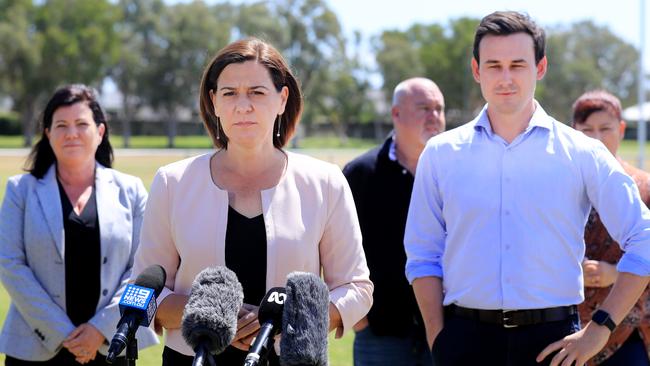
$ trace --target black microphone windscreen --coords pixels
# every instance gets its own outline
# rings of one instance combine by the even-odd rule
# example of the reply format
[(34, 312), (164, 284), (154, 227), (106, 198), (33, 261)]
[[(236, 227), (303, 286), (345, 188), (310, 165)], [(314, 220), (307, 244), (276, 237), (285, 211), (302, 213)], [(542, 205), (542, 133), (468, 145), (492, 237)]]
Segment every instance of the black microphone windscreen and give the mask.
[(329, 323), (329, 291), (325, 283), (317, 276), (311, 273), (293, 272), (287, 276), (286, 292), (287, 297), (284, 305), (280, 349), (280, 362), (282, 366), (312, 365), (327, 366), (327, 338)]
[(138, 276), (135, 281), (134, 284), (138, 286), (149, 288), (154, 290), (154, 294), (157, 299), (165, 285), (166, 279), (166, 273), (163, 267), (159, 265), (151, 265), (143, 270)]
[(269, 290), (261, 302), (258, 311), (258, 319), (260, 324), (267, 322), (273, 323), (274, 327), (280, 327), (283, 314), (283, 308), (286, 297), (286, 292), (284, 288), (280, 287), (274, 287)]
[(182, 334), (186, 342), (194, 349), (200, 344), (206, 347), (211, 354), (220, 354), (232, 342), (237, 330), (238, 313), (243, 303), (243, 290), (234, 272), (224, 267), (219, 266), (206, 268), (198, 274), (192, 285), (188, 301), (185, 307), (182, 319)]

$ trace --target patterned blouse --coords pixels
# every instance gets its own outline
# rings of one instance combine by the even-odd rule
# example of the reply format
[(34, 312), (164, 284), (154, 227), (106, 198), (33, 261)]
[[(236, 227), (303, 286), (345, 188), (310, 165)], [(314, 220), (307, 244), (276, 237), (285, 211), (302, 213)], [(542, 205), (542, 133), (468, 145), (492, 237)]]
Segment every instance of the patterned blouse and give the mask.
[[(586, 365), (591, 366), (600, 364), (615, 353), (637, 328), (647, 348), (650, 352), (650, 289), (647, 288), (625, 319), (621, 322), (611, 335), (608, 342), (600, 353), (593, 357)], [(611, 237), (601, 221), (597, 212), (592, 208), (585, 230), (586, 257), (593, 260), (605, 261), (613, 264), (617, 264), (623, 253), (618, 244)], [(609, 293), (611, 286), (606, 288), (585, 287), (585, 302), (579, 305), (581, 321), (583, 328), (590, 321), (592, 313), (600, 306)], [(620, 159), (619, 160), (624, 169), (635, 181), (639, 189), (641, 198), (650, 207), (650, 174), (638, 169)]]

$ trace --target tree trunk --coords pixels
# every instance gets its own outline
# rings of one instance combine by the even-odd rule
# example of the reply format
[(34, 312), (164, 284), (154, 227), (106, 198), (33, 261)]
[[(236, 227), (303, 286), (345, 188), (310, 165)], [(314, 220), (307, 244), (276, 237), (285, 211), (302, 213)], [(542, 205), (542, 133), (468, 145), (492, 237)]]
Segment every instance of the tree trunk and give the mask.
[(168, 113), (168, 124), (167, 122), (168, 128), (168, 142), (167, 147), (170, 148), (174, 148), (175, 146), (174, 140), (177, 132), (176, 117), (174, 113)]
[(122, 121), (123, 147), (128, 148), (130, 147), (131, 127), (131, 118), (133, 114), (133, 109), (128, 101), (128, 96), (123, 92), (123, 106), (122, 110), (123, 112)]
[(23, 134), (24, 140), (23, 146), (28, 148), (32, 146), (34, 132), (35, 128), (34, 119), (35, 114), (34, 110), (35, 102), (32, 100), (27, 100), (23, 102), (25, 103), (20, 103), (22, 106), (18, 108), (21, 117)]

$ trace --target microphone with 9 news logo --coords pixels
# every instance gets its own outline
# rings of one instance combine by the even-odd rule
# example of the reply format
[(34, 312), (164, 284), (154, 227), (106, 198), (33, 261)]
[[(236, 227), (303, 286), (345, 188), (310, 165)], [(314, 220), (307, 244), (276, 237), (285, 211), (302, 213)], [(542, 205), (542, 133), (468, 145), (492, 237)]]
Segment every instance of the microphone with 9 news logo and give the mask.
[(126, 348), (130, 341), (134, 339), (136, 331), (139, 326), (149, 326), (155, 315), (157, 309), (156, 300), (164, 287), (166, 279), (166, 273), (163, 267), (159, 265), (152, 265), (144, 270), (136, 279), (134, 284), (130, 284), (126, 286), (119, 304), (121, 318), (117, 326), (117, 331), (111, 342), (106, 360), (109, 363), (113, 363), (116, 357)]

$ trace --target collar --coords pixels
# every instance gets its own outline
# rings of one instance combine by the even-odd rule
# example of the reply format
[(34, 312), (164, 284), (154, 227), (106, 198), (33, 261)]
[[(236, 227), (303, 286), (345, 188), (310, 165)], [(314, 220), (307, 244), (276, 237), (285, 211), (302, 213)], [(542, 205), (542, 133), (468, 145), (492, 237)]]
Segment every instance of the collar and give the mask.
[[(550, 130), (552, 129), (552, 120), (537, 101), (535, 99), (535, 111), (530, 120), (526, 131), (533, 129), (535, 127), (539, 127), (544, 128)], [(476, 119), (475, 128), (477, 130), (481, 128), (491, 134), (493, 133), (489, 118), (487, 111), (488, 107), (487, 103), (482, 109)]]
[(390, 138), (388, 154), (389, 161), (390, 160), (394, 162), (397, 162), (396, 147), (395, 138), (393, 134)]

